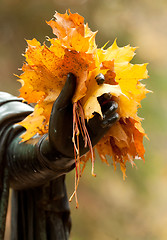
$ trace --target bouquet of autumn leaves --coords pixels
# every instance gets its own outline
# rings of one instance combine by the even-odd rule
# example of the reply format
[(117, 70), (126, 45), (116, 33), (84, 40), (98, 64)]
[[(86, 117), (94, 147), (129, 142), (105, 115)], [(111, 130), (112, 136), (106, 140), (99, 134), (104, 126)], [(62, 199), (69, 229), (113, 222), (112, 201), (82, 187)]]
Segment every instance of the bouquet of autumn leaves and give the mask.
[[(147, 69), (147, 64), (131, 64), (130, 62), (135, 54), (136, 47), (127, 46), (118, 48), (116, 41), (107, 49), (97, 47), (95, 40), (96, 32), (92, 32), (88, 26), (88, 24), (84, 24), (84, 18), (77, 13), (73, 14), (69, 11), (64, 14), (55, 13), (55, 19), (46, 23), (52, 28), (53, 32), (56, 36), (55, 38), (47, 38), (49, 44), (41, 44), (35, 39), (27, 41), (28, 47), (25, 53), (26, 61), (22, 68), (23, 73), (19, 76), (22, 86), (20, 90), (20, 96), (24, 98), (28, 103), (36, 103), (33, 113), (20, 123), (20, 124), (26, 128), (26, 132), (22, 136), (22, 141), (26, 141), (36, 134), (42, 134), (47, 133), (52, 106), (63, 87), (65, 83), (67, 75), (70, 72), (76, 76), (77, 80), (76, 90), (72, 100), (74, 108), (74, 130), (73, 134), (74, 148), (76, 156), (78, 152), (78, 147), (74, 140), (78, 132), (76, 114), (81, 118), (81, 125), (87, 118), (87, 121), (93, 117), (93, 113), (96, 112), (102, 116), (101, 107), (98, 101), (98, 97), (106, 93), (111, 93), (111, 99), (118, 103), (119, 120), (108, 132), (93, 149), (87, 132), (84, 125), (82, 127), (85, 134), (85, 138), (89, 145), (91, 151), (81, 158), (77, 156), (77, 165), (81, 163), (85, 164), (90, 157), (92, 160), (92, 173), (94, 176), (94, 151), (96, 149), (102, 161), (108, 163), (106, 156), (111, 156), (113, 160), (113, 165), (116, 169), (116, 164), (120, 163), (121, 169), (125, 178), (126, 162), (129, 161), (133, 166), (135, 157), (144, 158), (143, 137), (146, 135), (141, 125), (141, 119), (137, 114), (137, 109), (141, 106), (140, 102), (145, 96), (148, 91), (140, 80), (148, 78)], [(96, 78), (99, 74), (103, 74), (106, 81), (102, 84), (97, 83)]]

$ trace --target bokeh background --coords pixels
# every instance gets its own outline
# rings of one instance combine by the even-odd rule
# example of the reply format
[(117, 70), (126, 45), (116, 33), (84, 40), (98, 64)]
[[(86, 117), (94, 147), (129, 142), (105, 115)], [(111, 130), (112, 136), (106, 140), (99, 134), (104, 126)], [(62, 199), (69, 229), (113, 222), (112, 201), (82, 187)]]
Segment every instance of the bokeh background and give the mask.
[[(85, 17), (85, 22), (89, 22), (89, 26), (94, 31), (99, 30), (96, 40), (99, 47), (102, 47), (109, 39), (111, 44), (116, 37), (119, 46), (123, 46), (129, 44), (133, 46), (138, 46), (137, 54), (132, 62), (138, 63), (149, 62), (148, 67), (150, 78), (142, 82), (146, 83), (148, 89), (151, 89), (154, 93), (147, 95), (147, 98), (142, 101), (143, 108), (139, 110), (139, 115), (144, 118), (143, 125), (151, 141), (144, 140), (146, 152), (145, 157), (145, 162), (138, 160), (136, 162), (137, 168), (133, 168), (127, 164), (127, 179), (123, 181), (122, 174), (118, 166), (116, 173), (112, 166), (108, 167), (97, 158), (95, 166), (96, 178), (91, 177), (91, 166), (89, 163), (81, 179), (78, 191), (79, 205), (79, 209), (75, 209), (75, 200), (70, 204), (71, 206), (73, 225), (71, 236), (71, 240), (99, 239), (108, 240), (167, 240), (167, 234), (167, 132), (167, 39), (167, 0), (161, 0), (156, 1), (148, 0), (64, 0), (0, 0), (0, 91), (6, 91), (19, 96), (19, 91), (20, 85), (13, 74), (21, 74), (18, 70), (22, 65), (24, 58), (21, 54), (25, 52), (26, 44), (25, 39), (37, 38), (40, 42), (44, 42), (47, 36), (53, 37), (51, 29), (45, 22), (53, 17), (55, 10), (63, 14), (69, 7), (72, 12), (76, 12)], [(67, 177), (67, 182), (69, 197), (74, 189), (74, 173), (70, 173)], [(7, 226), (6, 239), (9, 240), (9, 231)]]

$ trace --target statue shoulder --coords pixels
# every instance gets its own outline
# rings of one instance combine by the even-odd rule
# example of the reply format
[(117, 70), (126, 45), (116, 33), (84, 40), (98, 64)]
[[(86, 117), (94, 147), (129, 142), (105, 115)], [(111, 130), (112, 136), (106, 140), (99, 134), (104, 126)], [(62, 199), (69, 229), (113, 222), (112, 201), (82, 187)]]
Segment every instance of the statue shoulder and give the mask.
[(5, 121), (9, 120), (10, 119), (20, 118), (21, 119), (25, 117), (33, 112), (33, 107), (32, 107), (25, 102), (24, 103), (24, 99), (20, 98), (17, 97), (5, 92), (0, 92), (0, 124)]
[(5, 103), (7, 102), (14, 101), (18, 101), (22, 102), (23, 100), (23, 98), (19, 98), (8, 93), (4, 92), (1, 92), (0, 90), (0, 106)]

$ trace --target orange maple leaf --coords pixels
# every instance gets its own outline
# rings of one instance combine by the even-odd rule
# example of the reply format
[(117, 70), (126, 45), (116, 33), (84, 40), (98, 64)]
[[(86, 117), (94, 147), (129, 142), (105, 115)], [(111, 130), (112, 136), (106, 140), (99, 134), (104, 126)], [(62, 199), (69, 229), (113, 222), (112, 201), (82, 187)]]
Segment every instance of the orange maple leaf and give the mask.
[[(106, 155), (112, 156), (114, 168), (119, 162), (125, 178), (126, 162), (128, 161), (134, 164), (134, 157), (140, 157), (144, 159), (143, 137), (146, 135), (141, 125), (141, 118), (138, 117), (137, 110), (141, 106), (140, 102), (145, 96), (148, 91), (141, 82), (142, 79), (148, 78), (147, 68), (147, 64), (131, 64), (130, 62), (134, 55), (136, 48), (128, 46), (118, 48), (116, 41), (107, 49), (97, 47), (95, 40), (96, 32), (93, 32), (89, 29), (88, 24), (84, 24), (84, 18), (77, 13), (73, 14), (69, 11), (64, 14), (57, 13), (54, 15), (55, 19), (48, 22), (57, 38), (48, 39), (50, 46), (42, 45), (35, 39), (27, 41), (28, 45), (25, 53), (26, 63), (22, 66), (23, 73), (19, 76), (22, 87), (20, 90), (20, 96), (24, 98), (30, 103), (36, 103), (34, 112), (20, 123), (27, 130), (22, 137), (23, 141), (30, 139), (37, 133), (42, 134), (47, 133), (50, 115), (53, 103), (54, 103), (65, 83), (67, 74), (71, 71), (77, 78), (77, 85), (73, 100), (74, 106), (79, 102), (83, 112), (82, 118), (89, 119), (93, 117), (93, 112), (95, 111), (102, 115), (101, 108), (97, 98), (105, 93), (111, 93), (114, 101), (118, 103), (118, 111), (120, 119), (99, 142), (95, 147), (97, 150), (102, 160), (107, 163)], [(95, 77), (100, 73), (104, 74), (105, 78), (105, 84), (99, 85), (96, 82)], [(86, 163), (90, 156), (90, 152), (77, 161)], [(95, 154), (91, 151), (91, 157)]]

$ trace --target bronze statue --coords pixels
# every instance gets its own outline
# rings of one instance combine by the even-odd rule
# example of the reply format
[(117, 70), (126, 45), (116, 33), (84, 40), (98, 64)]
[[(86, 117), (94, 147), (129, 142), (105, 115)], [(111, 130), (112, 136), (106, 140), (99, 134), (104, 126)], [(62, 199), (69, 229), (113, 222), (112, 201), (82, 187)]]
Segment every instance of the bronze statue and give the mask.
[[(11, 233), (11, 240), (65, 240), (69, 237), (71, 226), (70, 212), (65, 184), (65, 175), (75, 167), (74, 153), (72, 139), (73, 106), (71, 100), (75, 90), (76, 80), (75, 76), (69, 72), (65, 85), (53, 106), (50, 118), (49, 129), (48, 133), (42, 136), (36, 135), (31, 139), (26, 142), (21, 142), (20, 135), (26, 130), (18, 124), (17, 124), (33, 111), (33, 108), (22, 100), (7, 93), (0, 92), (0, 148), (1, 152), (0, 157), (0, 240), (4, 240), (5, 221), (8, 202), (9, 188), (12, 187), (12, 210)], [(111, 101), (106, 103), (102, 106), (103, 120), (96, 112), (93, 118), (89, 120), (86, 124), (93, 146), (101, 139), (108, 130), (118, 119), (118, 114), (116, 113), (117, 105), (115, 102)], [(84, 141), (81, 135), (80, 140), (80, 154), (83, 155), (90, 149), (84, 147)], [(103, 102), (105, 97), (103, 95), (99, 101)]]

